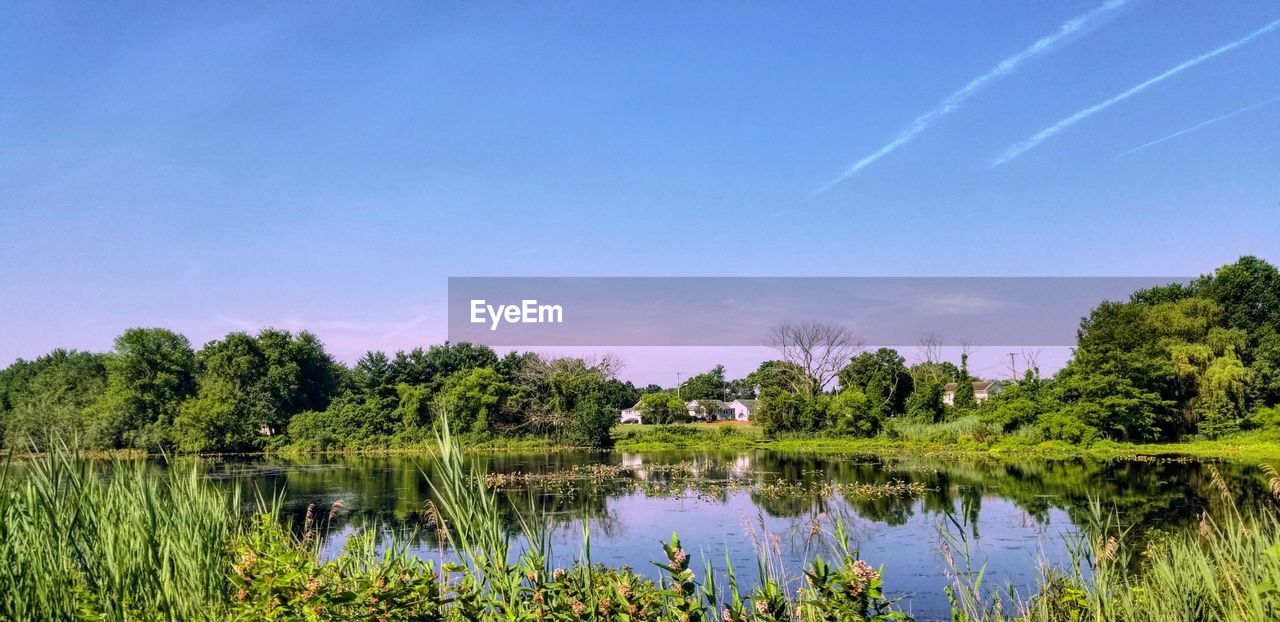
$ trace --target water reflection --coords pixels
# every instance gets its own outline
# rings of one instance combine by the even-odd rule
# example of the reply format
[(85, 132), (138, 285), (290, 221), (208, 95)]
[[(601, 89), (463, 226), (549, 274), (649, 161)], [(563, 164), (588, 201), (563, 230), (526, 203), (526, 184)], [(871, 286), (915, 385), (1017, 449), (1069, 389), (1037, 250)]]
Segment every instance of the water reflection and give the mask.
[[(557, 453), (530, 455), (479, 455), (474, 459), (504, 500), (502, 521), (514, 536), (519, 531), (517, 512), (539, 514), (556, 526), (554, 543), (561, 562), (570, 559), (580, 550), (582, 521), (590, 523), (594, 560), (642, 568), (662, 554), (656, 542), (678, 531), (685, 543), (721, 564), (726, 551), (739, 561), (739, 574), (754, 568), (752, 532), (777, 534), (783, 562), (797, 566), (814, 551), (814, 519), (837, 512), (848, 516), (864, 558), (884, 565), (891, 588), (910, 597), (910, 609), (923, 619), (946, 618), (944, 563), (938, 551), (938, 527), (951, 514), (973, 544), (976, 565), (986, 564), (989, 581), (1028, 586), (1034, 581), (1036, 558), (1065, 559), (1065, 539), (1089, 524), (1091, 499), (1097, 499), (1137, 539), (1152, 529), (1173, 530), (1193, 526), (1203, 511), (1219, 512), (1222, 500), (1204, 463), (1172, 459), (1020, 461), (977, 459), (878, 458), (854, 455), (805, 455), (758, 450), (745, 452)], [(297, 526), (312, 504), (321, 516), (339, 504), (331, 529), (333, 548), (353, 527), (377, 525), (414, 537), (420, 553), (431, 558), (439, 554), (428, 511), (432, 468), (429, 457), (309, 457), (218, 462), (208, 465), (210, 477), (243, 490), (248, 498), (284, 493), (286, 512)], [(1269, 502), (1263, 474), (1253, 465), (1215, 464), (1244, 505)]]

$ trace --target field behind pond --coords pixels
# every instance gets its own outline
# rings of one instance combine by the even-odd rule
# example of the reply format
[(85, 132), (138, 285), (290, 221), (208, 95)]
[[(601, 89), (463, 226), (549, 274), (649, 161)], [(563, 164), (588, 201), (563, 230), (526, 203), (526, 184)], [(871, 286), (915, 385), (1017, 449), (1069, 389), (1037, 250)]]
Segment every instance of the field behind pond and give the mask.
[(1273, 432), (1243, 432), (1211, 440), (1192, 440), (1164, 443), (1127, 443), (1105, 440), (1082, 443), (1028, 439), (1019, 436), (992, 433), (974, 417), (940, 424), (901, 423), (876, 436), (866, 437), (814, 434), (797, 434), (768, 438), (759, 426), (732, 422), (655, 425), (627, 424), (616, 426), (613, 432), (616, 449), (637, 450), (740, 448), (765, 448), (786, 451), (831, 452), (853, 452), (890, 455), (930, 455), (951, 454), (1024, 456), (1065, 458), (1088, 456), (1098, 458), (1145, 456), (1172, 456), (1251, 461), (1280, 460), (1280, 438)]

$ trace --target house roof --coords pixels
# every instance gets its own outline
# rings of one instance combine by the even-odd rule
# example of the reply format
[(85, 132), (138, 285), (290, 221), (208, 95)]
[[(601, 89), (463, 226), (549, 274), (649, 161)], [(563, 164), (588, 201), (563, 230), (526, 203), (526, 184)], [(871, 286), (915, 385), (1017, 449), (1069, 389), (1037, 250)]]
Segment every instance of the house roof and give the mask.
[(723, 409), (728, 407), (727, 403), (720, 400), (709, 399), (707, 400), (692, 400), (686, 403), (686, 408), (697, 408), (704, 405), (708, 407), (719, 409)]
[(738, 399), (733, 401), (735, 401), (743, 405), (749, 410), (753, 410), (757, 402), (757, 399)]
[[(972, 385), (975, 392), (980, 391), (987, 391), (994, 385), (998, 383), (995, 381), (986, 380), (984, 381), (973, 381)], [(958, 384), (954, 383), (946, 383), (944, 390), (947, 392), (954, 392)]]

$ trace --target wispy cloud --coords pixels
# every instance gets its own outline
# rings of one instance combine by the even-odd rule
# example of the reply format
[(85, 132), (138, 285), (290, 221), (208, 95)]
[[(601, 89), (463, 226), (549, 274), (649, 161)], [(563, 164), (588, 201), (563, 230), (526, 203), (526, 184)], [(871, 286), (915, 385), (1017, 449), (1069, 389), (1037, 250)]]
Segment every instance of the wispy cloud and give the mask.
[(1106, 15), (1125, 5), (1130, 0), (1109, 0), (1093, 10), (1065, 22), (1053, 33), (1039, 39), (1018, 53), (1004, 59), (987, 72), (973, 79), (962, 88), (949, 95), (938, 107), (918, 117), (897, 137), (876, 151), (856, 162), (834, 179), (814, 192), (814, 196), (826, 191), (910, 141), (929, 127), (939, 118), (959, 108), (962, 103), (991, 82), (1011, 73), (1027, 61), (1048, 51), (1065, 38), (1080, 31)]
[(1250, 42), (1256, 38), (1280, 27), (1279, 19), (1241, 38), (1182, 63), (1111, 98), (1080, 111), (1042, 130), (1030, 138), (1008, 149), (991, 163), (990, 168), (998, 167), (1020, 156), (1046, 140), (1092, 115), (1141, 92), (1154, 85), (1183, 71)]
[(1210, 119), (1161, 138), (1146, 143), (1117, 155), (1117, 158), (1126, 156), (1141, 150), (1172, 139), (1212, 124), (1235, 116), (1266, 105), (1280, 101), (1280, 97), (1275, 97)]

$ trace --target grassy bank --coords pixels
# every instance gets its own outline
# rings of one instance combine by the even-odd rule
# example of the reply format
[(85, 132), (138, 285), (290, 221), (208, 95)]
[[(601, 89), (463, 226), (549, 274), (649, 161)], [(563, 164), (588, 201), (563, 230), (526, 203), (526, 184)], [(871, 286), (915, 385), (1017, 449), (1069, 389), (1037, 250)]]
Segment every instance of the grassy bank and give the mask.
[(614, 429), (615, 451), (649, 451), (665, 449), (685, 449), (704, 450), (757, 448), (784, 451), (829, 453), (859, 453), (889, 455), (994, 455), (1060, 458), (1079, 456), (1110, 458), (1133, 456), (1174, 456), (1251, 461), (1280, 458), (1280, 439), (1273, 433), (1241, 433), (1220, 439), (1158, 444), (1123, 443), (1106, 440), (1080, 445), (1056, 441), (1044, 441), (1018, 434), (1004, 435), (993, 433), (974, 419), (963, 419), (943, 424), (903, 424), (877, 436), (862, 438), (858, 437), (815, 435), (791, 435), (778, 438), (766, 438), (759, 426), (734, 424), (621, 425)]
[[(175, 468), (162, 475), (135, 462), (115, 462), (110, 478), (96, 470), (104, 467), (59, 452), (41, 458), (19, 479), (6, 472), (0, 483), (0, 620), (423, 620), (436, 621), (528, 620), (800, 622), (909, 620), (890, 600), (882, 573), (850, 548), (844, 525), (837, 517), (826, 523), (827, 552), (797, 568), (783, 567), (771, 546), (762, 543), (753, 559), (694, 562), (688, 546), (675, 537), (655, 550), (656, 566), (645, 571), (592, 563), (589, 531), (577, 561), (561, 568), (551, 567), (547, 525), (539, 515), (520, 516), (523, 539), (513, 540), (499, 521), (501, 497), (471, 470), (458, 445), (445, 442), (435, 451), (433, 529), (453, 560), (421, 560), (397, 542), (378, 542), (376, 525), (355, 532), (336, 559), (320, 555), (330, 508), (310, 508), (299, 530), (281, 524), (276, 503), (258, 501), (252, 513), (241, 512), (236, 497), (199, 479), (193, 471)], [(1203, 516), (1198, 528), (1137, 544), (1096, 505), (1094, 522), (1074, 545), (1074, 562), (1064, 567), (1044, 567), (1036, 588), (1023, 592), (982, 583), (983, 569), (968, 567), (964, 530), (940, 528), (951, 573), (936, 589), (952, 599), (952, 619), (967, 622), (1197, 621), (1220, 620), (1235, 622), (1276, 619), (1280, 612), (1280, 522), (1271, 510), (1243, 513), (1212, 465), (1209, 472), (1223, 500), (1221, 516)], [(759, 588), (741, 588), (732, 569), (735, 561), (759, 577)], [(1280, 474), (1270, 470), (1271, 489), (1280, 494)], [(727, 581), (718, 584), (713, 578), (727, 569)]]
[(259, 503), (251, 514), (240, 513), (236, 497), (197, 478), (196, 472), (175, 468), (160, 476), (139, 461), (114, 463), (108, 476), (102, 465), (57, 451), (34, 460), (21, 476), (0, 479), (0, 620), (421, 620), (432, 621), (543, 620), (765, 621), (854, 619), (882, 622), (905, 619), (884, 596), (881, 573), (851, 550), (842, 523), (833, 523), (831, 554), (807, 563), (805, 586), (792, 590), (796, 577), (784, 576), (769, 546), (761, 546), (759, 559), (744, 560), (759, 573), (760, 587), (740, 590), (727, 557), (728, 581), (718, 585), (709, 559), (700, 568), (675, 534), (656, 553), (655, 567), (645, 572), (593, 563), (587, 530), (581, 555), (568, 567), (550, 567), (550, 529), (541, 516), (519, 516), (523, 538), (514, 541), (500, 520), (499, 496), (472, 470), (458, 445), (445, 439), (437, 448), (432, 480), (434, 531), (451, 560), (426, 560), (410, 555), (405, 544), (377, 541), (376, 525), (355, 532), (336, 559), (322, 557), (322, 534), (331, 515), (326, 508), (309, 508), (300, 531), (279, 522), (280, 500)]

